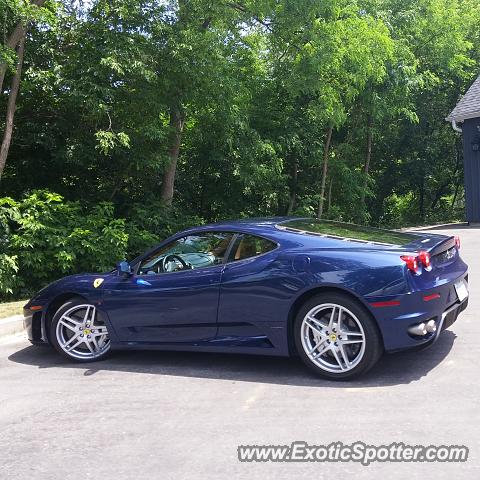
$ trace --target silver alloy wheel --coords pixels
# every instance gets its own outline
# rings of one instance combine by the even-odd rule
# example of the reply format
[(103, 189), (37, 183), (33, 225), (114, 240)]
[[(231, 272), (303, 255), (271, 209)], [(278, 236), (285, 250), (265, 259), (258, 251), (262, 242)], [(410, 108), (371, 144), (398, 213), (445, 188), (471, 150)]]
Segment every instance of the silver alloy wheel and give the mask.
[(338, 304), (329, 303), (316, 306), (307, 313), (302, 321), (301, 330), (301, 340), (304, 351), (310, 360), (321, 369), (333, 373), (341, 373), (350, 371), (357, 366), (362, 359), (365, 352), (365, 346), (366, 342), (364, 330), (358, 318), (348, 309)]
[(76, 305), (63, 313), (57, 324), (56, 331), (56, 337), (61, 348), (70, 356), (79, 359), (93, 359), (100, 356), (110, 349), (110, 341), (107, 329), (104, 323), (97, 314), (96, 308), (92, 305), (88, 304)]

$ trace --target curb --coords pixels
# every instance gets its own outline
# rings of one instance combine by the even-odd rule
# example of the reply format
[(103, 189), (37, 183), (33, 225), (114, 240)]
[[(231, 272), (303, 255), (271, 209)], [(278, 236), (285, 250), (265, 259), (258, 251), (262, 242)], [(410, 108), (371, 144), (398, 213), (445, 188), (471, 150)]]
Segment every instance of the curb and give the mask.
[(8, 317), (0, 320), (0, 337), (12, 335), (24, 331), (23, 315), (16, 315), (14, 316)]
[(437, 224), (431, 225), (419, 226), (407, 227), (399, 229), (401, 231), (420, 231), (437, 230), (450, 229), (454, 228), (463, 229), (473, 226), (467, 222), (456, 222), (458, 223)]

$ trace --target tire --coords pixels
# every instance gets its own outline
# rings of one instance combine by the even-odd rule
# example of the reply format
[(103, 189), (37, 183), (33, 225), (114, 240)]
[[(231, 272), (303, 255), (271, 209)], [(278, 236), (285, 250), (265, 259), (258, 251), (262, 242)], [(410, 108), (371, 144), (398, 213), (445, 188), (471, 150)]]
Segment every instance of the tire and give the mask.
[(319, 376), (333, 380), (343, 380), (352, 379), (363, 374), (373, 367), (383, 353), (383, 342), (376, 323), (368, 311), (359, 303), (347, 295), (339, 293), (330, 293), (326, 292), (317, 295), (308, 300), (299, 310), (296, 316), (294, 326), (294, 338), (297, 351), (300, 357), (307, 367)]
[(101, 360), (107, 357), (110, 352), (110, 340), (107, 327), (104, 321), (102, 314), (97, 310), (95, 306), (84, 299), (79, 297), (74, 297), (65, 303), (58, 309), (53, 317), (50, 330), (50, 338), (51, 342), (57, 351), (70, 360), (83, 363)]

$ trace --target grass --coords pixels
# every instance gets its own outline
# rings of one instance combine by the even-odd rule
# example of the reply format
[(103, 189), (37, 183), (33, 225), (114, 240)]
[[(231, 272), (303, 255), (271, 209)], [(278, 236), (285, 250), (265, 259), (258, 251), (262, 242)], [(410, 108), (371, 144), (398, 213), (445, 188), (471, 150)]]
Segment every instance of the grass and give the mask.
[(15, 315), (18, 315), (23, 313), (22, 309), (25, 304), (26, 304), (27, 300), (23, 300), (21, 301), (12, 302), (4, 303), (0, 303), (0, 319), (1, 319)]

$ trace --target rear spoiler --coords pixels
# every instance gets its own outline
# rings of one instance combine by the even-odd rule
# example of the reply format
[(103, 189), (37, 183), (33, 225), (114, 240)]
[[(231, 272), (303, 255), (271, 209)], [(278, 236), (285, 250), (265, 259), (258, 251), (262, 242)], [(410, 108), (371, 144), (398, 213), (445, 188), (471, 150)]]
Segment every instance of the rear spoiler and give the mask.
[(427, 251), (432, 256), (436, 255), (448, 250), (456, 245), (455, 237), (435, 234), (431, 234), (423, 232), (414, 232), (419, 235), (419, 239), (412, 242), (401, 247), (406, 250)]

